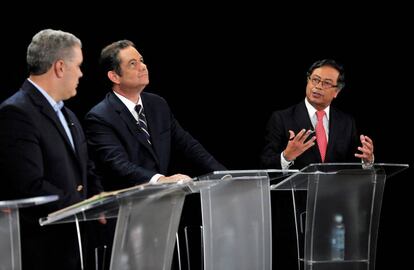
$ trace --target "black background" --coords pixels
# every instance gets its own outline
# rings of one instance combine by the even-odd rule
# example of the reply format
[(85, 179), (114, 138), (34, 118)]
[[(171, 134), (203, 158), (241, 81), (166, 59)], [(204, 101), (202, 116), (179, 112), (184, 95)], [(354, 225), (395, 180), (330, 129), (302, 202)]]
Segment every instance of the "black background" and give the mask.
[[(219, 5), (194, 6), (181, 4), (160, 5), (157, 12), (132, 6), (127, 3), (114, 3), (105, 7), (103, 11), (79, 11), (79, 7), (71, 8), (62, 3), (51, 11), (34, 10), (25, 5), (25, 11), (11, 11), (14, 20), (1, 19), (2, 31), (2, 49), (0, 101), (13, 94), (28, 75), (25, 62), (26, 49), (33, 35), (45, 27), (72, 32), (83, 41), (84, 63), (82, 67), (84, 75), (79, 84), (77, 96), (65, 103), (82, 119), (87, 111), (102, 99), (109, 89), (104, 89), (102, 80), (96, 71), (100, 50), (109, 43), (124, 38), (132, 40), (144, 58), (150, 73), (150, 84), (145, 90), (165, 97), (179, 122), (229, 169), (256, 169), (263, 143), (265, 125), (272, 111), (285, 108), (302, 100), (305, 95), (306, 71), (314, 61), (325, 58), (333, 58), (345, 65), (347, 85), (333, 104), (355, 116), (360, 133), (368, 135), (374, 140), (376, 162), (405, 163), (412, 165), (412, 125), (411, 99), (413, 71), (413, 44), (411, 15), (405, 14), (404, 6), (397, 9), (388, 6), (363, 8), (357, 6), (347, 13), (337, 14), (339, 8), (327, 10), (311, 5), (302, 15), (294, 8), (275, 9), (258, 3), (230, 8)], [(388, 266), (405, 266), (410, 258), (411, 226), (407, 219), (411, 215), (412, 173), (410, 169), (387, 181), (383, 202), (377, 252), (377, 269), (384, 269)]]

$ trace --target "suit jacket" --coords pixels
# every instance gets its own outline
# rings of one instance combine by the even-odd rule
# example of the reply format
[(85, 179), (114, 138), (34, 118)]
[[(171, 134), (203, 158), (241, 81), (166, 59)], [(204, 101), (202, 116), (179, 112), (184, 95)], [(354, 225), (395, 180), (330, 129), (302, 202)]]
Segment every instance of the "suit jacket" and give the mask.
[(147, 143), (142, 132), (131, 113), (118, 97), (111, 92), (86, 115), (85, 125), (87, 138), (91, 153), (98, 169), (102, 174), (104, 189), (109, 190), (124, 188), (149, 181), (151, 177), (157, 173), (167, 175), (169, 171), (170, 160), (172, 152), (179, 151), (204, 173), (216, 170), (222, 170), (226, 168), (218, 162), (205, 150), (203, 146), (181, 127), (173, 115), (166, 101), (160, 96), (149, 93), (142, 93), (141, 97), (152, 142), (152, 146)]
[[(261, 156), (261, 165), (265, 168), (281, 168), (280, 161), (280, 154), (287, 147), (289, 136), (288, 130), (292, 130), (296, 134), (302, 129), (313, 129), (311, 121), (304, 101), (299, 103), (284, 110), (274, 112), (269, 121), (267, 127), (265, 141), (265, 146)], [(358, 162), (354, 155), (357, 151), (358, 141), (358, 137), (354, 119), (349, 115), (338, 110), (331, 106), (329, 120), (329, 135), (325, 163), (334, 162)], [(317, 144), (315, 144), (296, 159), (292, 168), (296, 168), (300, 169), (312, 163), (321, 163), (322, 161)]]
[[(38, 221), (40, 217), (45, 217), (49, 213), (85, 199), (88, 193), (93, 194), (99, 192), (102, 188), (97, 178), (93, 178), (88, 186), (87, 180), (88, 168), (88, 157), (86, 140), (80, 124), (73, 112), (66, 108), (61, 108), (70, 127), (76, 151), (74, 151), (59, 119), (49, 102), (30, 82), (26, 80), (19, 91), (1, 104), (0, 109), (0, 179), (2, 187), (0, 191), (0, 200), (6, 200), (49, 195), (59, 195), (59, 201), (21, 210), (22, 246), (23, 269), (50, 269), (71, 269), (71, 259), (76, 259), (79, 255), (76, 245), (75, 227), (69, 229), (70, 233), (66, 230), (70, 226), (50, 226), (40, 227)], [(48, 262), (57, 261), (63, 259), (66, 263), (67, 268), (60, 262), (59, 268), (55, 265), (51, 266), (47, 264), (43, 265), (38, 264), (42, 258)], [(80, 184), (84, 188), (78, 191)]]

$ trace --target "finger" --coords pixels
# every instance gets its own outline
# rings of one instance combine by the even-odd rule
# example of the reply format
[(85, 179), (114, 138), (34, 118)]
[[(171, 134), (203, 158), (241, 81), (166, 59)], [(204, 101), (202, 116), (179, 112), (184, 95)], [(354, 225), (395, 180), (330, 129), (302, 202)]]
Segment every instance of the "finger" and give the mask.
[(358, 150), (364, 154), (370, 154), (371, 152), (369, 148), (365, 147), (358, 147)]
[(299, 141), (303, 139), (302, 138), (306, 131), (307, 130), (304, 129), (300, 130), (300, 133), (299, 131), (295, 138), (298, 142)]
[(362, 149), (363, 148), (364, 149), (368, 149), (372, 154), (373, 150), (373, 145), (367, 142), (364, 142), (363, 145)]
[(303, 151), (305, 151), (316, 144), (315, 143), (314, 141), (316, 140), (316, 137), (312, 137), (309, 141), (307, 141), (304, 145)]
[(373, 144), (373, 143), (372, 139), (368, 136), (364, 136), (365, 141), (366, 141), (371, 144)]
[(105, 225), (107, 222), (106, 218), (104, 217), (99, 217), (98, 222), (101, 224)]
[(303, 143), (308, 139), (308, 137), (315, 131), (309, 130), (307, 130), (303, 135), (301, 139), (299, 141)]
[(357, 153), (355, 156), (362, 159), (370, 161), (374, 160), (373, 159), (373, 152), (368, 149), (364, 148), (360, 148), (362, 147), (358, 148), (359, 151), (361, 151), (361, 153)]
[(289, 141), (293, 140), (295, 137), (295, 133), (291, 130), (287, 131), (289, 132)]

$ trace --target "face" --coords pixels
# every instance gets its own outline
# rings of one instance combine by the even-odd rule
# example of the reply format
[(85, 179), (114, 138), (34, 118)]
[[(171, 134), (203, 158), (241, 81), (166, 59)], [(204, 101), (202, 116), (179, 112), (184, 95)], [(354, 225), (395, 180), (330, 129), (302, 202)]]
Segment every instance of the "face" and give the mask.
[(118, 77), (119, 81), (119, 87), (124, 91), (142, 91), (149, 82), (149, 79), (147, 67), (144, 63), (142, 55), (133, 47), (127, 47), (119, 52), (120, 65), (121, 71), (121, 76)]
[(337, 85), (337, 81), (339, 73), (335, 68), (328, 66), (323, 66), (314, 70), (308, 79), (306, 88), (306, 92), (307, 100), (318, 110), (322, 110), (329, 106), (334, 98), (336, 98), (339, 92)]
[(83, 57), (81, 49), (78, 45), (73, 48), (73, 56), (69, 59), (63, 61), (64, 72), (62, 79), (62, 90), (61, 92), (62, 100), (66, 100), (76, 95), (77, 91), (77, 87), (79, 82), (79, 78), (83, 76), (81, 69), (81, 65), (83, 61)]

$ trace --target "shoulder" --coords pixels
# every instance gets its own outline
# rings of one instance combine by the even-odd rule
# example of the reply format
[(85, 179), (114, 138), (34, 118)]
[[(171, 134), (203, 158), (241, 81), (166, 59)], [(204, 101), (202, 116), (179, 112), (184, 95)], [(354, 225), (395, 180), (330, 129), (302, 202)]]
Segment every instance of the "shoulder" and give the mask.
[(331, 116), (345, 121), (354, 121), (354, 117), (350, 114), (339, 109), (331, 106)]
[(303, 102), (296, 104), (286, 108), (279, 110), (273, 111), (272, 116), (273, 117), (277, 117), (288, 118), (292, 117), (297, 113), (306, 110), (306, 108)]
[(162, 97), (156, 94), (147, 92), (143, 92), (142, 94), (141, 92), (141, 97), (143, 101), (144, 102), (149, 103), (153, 105), (159, 105), (168, 106), (168, 104), (166, 100)]
[(109, 113), (115, 109), (113, 107), (111, 110), (111, 99), (115, 99), (116, 98), (112, 93), (108, 93), (103, 100), (102, 100), (97, 104), (91, 108), (91, 109), (86, 115), (86, 116), (91, 115), (105, 115)]
[(34, 105), (33, 103), (28, 96), (24, 92), (20, 90), (10, 97), (3, 102), (0, 106), (0, 112), (5, 113), (3, 112), (12, 111), (19, 111), (23, 113), (27, 113), (31, 114), (34, 110)]

